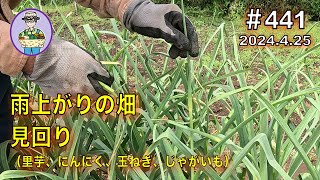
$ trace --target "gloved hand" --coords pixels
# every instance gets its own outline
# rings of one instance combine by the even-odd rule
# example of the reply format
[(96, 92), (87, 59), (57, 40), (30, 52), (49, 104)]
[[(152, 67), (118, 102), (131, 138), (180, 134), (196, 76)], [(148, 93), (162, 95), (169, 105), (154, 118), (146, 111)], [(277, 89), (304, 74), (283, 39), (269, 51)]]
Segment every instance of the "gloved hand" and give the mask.
[(186, 59), (188, 53), (193, 57), (197, 57), (199, 53), (198, 36), (194, 27), (188, 18), (186, 18), (187, 36), (184, 34), (183, 17), (181, 10), (177, 5), (171, 4), (155, 4), (148, 0), (134, 0), (127, 9), (124, 15), (123, 20), (124, 25), (130, 30), (138, 33), (144, 35), (155, 38), (162, 38), (168, 42), (173, 44), (169, 52), (170, 56), (175, 59), (179, 56)]
[(77, 46), (69, 42), (53, 37), (50, 47), (43, 53), (37, 56), (33, 68), (33, 72), (29, 75), (25, 74), (27, 79), (39, 85), (42, 89), (44, 93), (53, 97), (57, 97), (57, 93), (61, 93), (63, 95), (69, 93), (72, 95), (77, 95), (78, 93), (87, 95), (91, 98), (96, 99), (99, 95), (108, 94), (101, 86), (98, 81), (100, 81), (110, 86), (112, 85), (114, 78), (103, 68), (99, 62), (94, 59), (94, 57)]

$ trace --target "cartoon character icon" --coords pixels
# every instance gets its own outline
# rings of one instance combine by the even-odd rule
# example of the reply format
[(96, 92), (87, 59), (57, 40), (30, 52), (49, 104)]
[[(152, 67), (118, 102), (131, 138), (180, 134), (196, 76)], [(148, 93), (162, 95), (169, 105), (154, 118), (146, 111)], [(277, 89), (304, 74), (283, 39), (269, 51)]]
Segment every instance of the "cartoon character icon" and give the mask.
[(22, 19), (25, 23), (27, 27), (26, 29), (19, 34), (19, 41), (21, 45), (24, 49), (24, 54), (29, 55), (36, 55), (40, 53), (41, 48), (43, 48), (46, 39), (45, 35), (42, 30), (35, 27), (37, 23), (38, 20), (40, 20), (40, 17), (38, 17), (36, 12), (32, 11), (27, 11)]

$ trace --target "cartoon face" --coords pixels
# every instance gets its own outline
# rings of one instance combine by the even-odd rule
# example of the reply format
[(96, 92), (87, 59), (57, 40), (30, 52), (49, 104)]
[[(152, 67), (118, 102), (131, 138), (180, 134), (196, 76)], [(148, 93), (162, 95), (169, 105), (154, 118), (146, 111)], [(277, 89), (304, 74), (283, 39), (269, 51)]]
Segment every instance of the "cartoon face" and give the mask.
[(26, 25), (30, 28), (34, 28), (36, 26), (36, 22), (33, 20), (26, 20), (25, 23), (26, 21)]
[(25, 17), (21, 19), (24, 20), (26, 24), (29, 28), (33, 28), (35, 27), (37, 22), (40, 18), (38, 17), (36, 12), (30, 11), (29, 11), (25, 13)]

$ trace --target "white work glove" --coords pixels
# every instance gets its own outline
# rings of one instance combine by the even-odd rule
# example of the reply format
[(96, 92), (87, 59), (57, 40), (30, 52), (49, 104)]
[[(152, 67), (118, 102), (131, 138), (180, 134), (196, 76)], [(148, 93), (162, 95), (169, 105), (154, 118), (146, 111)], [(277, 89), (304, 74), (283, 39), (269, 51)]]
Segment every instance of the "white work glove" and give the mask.
[(59, 92), (63, 95), (69, 93), (72, 95), (85, 94), (94, 99), (102, 95), (107, 93), (101, 86), (98, 81), (100, 81), (110, 86), (112, 85), (114, 78), (103, 68), (99, 62), (94, 59), (94, 57), (79, 47), (69, 42), (53, 37), (50, 47), (43, 53), (37, 56), (33, 68), (33, 72), (29, 75), (25, 74), (27, 79), (39, 85), (42, 89), (44, 93), (55, 98)]

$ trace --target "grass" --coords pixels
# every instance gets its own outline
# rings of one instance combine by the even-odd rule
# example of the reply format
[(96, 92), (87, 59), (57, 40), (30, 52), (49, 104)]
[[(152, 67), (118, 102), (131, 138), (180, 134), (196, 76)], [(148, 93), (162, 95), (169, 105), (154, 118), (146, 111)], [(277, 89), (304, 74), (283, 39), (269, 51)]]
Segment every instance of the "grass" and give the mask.
[[(119, 28), (119, 24), (114, 20), (102, 20), (92, 16), (89, 11), (79, 8), (77, 13), (90, 14), (82, 20), (81, 16), (70, 15), (66, 17), (69, 12), (75, 13), (72, 6), (58, 7), (59, 11), (49, 6), (42, 6), (43, 10), (47, 11), (54, 16), (55, 30), (61, 35), (92, 52), (101, 61), (106, 62), (105, 67), (115, 76), (115, 82), (112, 88), (115, 92), (137, 92), (143, 105), (138, 111), (140, 115), (128, 118), (107, 116), (81, 117), (74, 108), (72, 116), (64, 118), (64, 124), (73, 131), (73, 140), (66, 149), (56, 148), (39, 151), (52, 162), (50, 168), (38, 169), (34, 172), (22, 170), (9, 170), (10, 167), (14, 167), (17, 155), (33, 152), (31, 148), (24, 150), (19, 149), (11, 151), (11, 156), (7, 159), (2, 158), (0, 162), (0, 171), (8, 170), (0, 174), (0, 179), (32, 177), (31, 179), (184, 179), (288, 179), (296, 178), (307, 179), (319, 179), (320, 161), (316, 158), (320, 156), (319, 95), (320, 87), (317, 78), (318, 68), (312, 68), (318, 57), (319, 43), (307, 49), (239, 49), (238, 42), (240, 22), (225, 23), (193, 18), (199, 30), (202, 44), (200, 57), (187, 61), (182, 59), (172, 60), (166, 57), (168, 45), (160, 40), (152, 40)], [(171, 168), (165, 166), (166, 156), (189, 157), (193, 155), (212, 156), (226, 154), (230, 153), (231, 162), (228, 167), (221, 170), (210, 166), (193, 168), (175, 165)], [(109, 164), (109, 167), (71, 168), (57, 168), (58, 155), (77, 156), (102, 156), (103, 161)], [(142, 157), (149, 154), (153, 156), (158, 168), (117, 168), (117, 155), (132, 155)], [(19, 77), (12, 81), (17, 90), (31, 93), (34, 98), (42, 90)], [(54, 127), (55, 115), (46, 117), (33, 117), (31, 122), (19, 117), (16, 121), (17, 124), (43, 124)], [(0, 146), (1, 157), (5, 157), (6, 142)], [(194, 10), (187, 9), (187, 15)]]

